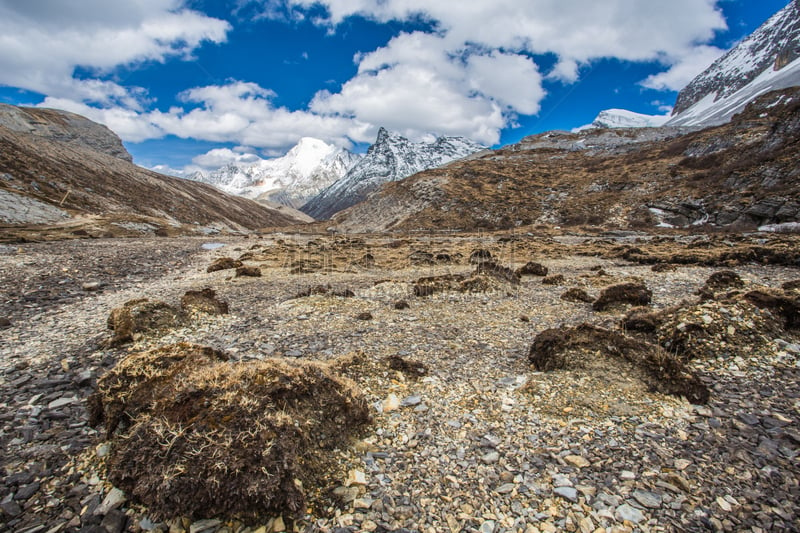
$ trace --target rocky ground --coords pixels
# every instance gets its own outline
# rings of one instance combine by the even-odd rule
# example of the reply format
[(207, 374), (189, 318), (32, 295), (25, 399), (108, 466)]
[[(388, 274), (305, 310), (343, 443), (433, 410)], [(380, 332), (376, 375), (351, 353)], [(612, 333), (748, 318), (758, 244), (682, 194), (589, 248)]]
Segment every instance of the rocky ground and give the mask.
[[(793, 238), (723, 236), (652, 239), (629, 235), (537, 237), (506, 235), (371, 237), (276, 235), (226, 239), (170, 238), (61, 241), (0, 246), (0, 448), (0, 529), (31, 532), (156, 530), (187, 531), (482, 531), (797, 531), (800, 527), (800, 343), (790, 307), (788, 317), (741, 302), (738, 295), (756, 289), (797, 295), (798, 264), (789, 251), (799, 249)], [(274, 358), (328, 361), (357, 384), (371, 405), (373, 422), (350, 448), (334, 451), (340, 467), (327, 487), (307, 487), (309, 507), (302, 517), (264, 516), (246, 523), (219, 517), (159, 517), (110, 485), (104, 465), (115, 449), (102, 427), (89, 427), (86, 402), (101, 377), (127, 354), (183, 341), (214, 347), (243, 362)], [(696, 357), (683, 356), (711, 392), (707, 405), (693, 405), (683, 398), (653, 393), (628, 366), (600, 364), (591, 368), (537, 372), (527, 357), (534, 338), (545, 329), (590, 324), (617, 332), (628, 305), (595, 312), (591, 303), (605, 287), (631, 281), (644, 284), (652, 293), (651, 312), (688, 300), (674, 331), (697, 331)], [(140, 297), (176, 305), (187, 290), (211, 288), (230, 305), (229, 315), (202, 315), (165, 330), (135, 333), (130, 344), (108, 343), (107, 319), (111, 310)], [(744, 284), (716, 298), (695, 295), (714, 272), (733, 269)], [(508, 269), (472, 276), (484, 252)], [(238, 260), (250, 270), (223, 269), (209, 273), (207, 267), (222, 256)], [(547, 278), (512, 273), (530, 261), (547, 268)], [(570, 288), (585, 290), (588, 302), (560, 298)]]

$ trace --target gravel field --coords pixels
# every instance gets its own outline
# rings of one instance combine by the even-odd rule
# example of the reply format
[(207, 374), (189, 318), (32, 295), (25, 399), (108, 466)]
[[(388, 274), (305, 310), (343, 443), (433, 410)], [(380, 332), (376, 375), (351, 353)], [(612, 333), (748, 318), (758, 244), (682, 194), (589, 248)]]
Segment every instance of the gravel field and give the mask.
[[(797, 265), (728, 261), (724, 264), (680, 264), (661, 269), (622, 258), (621, 247), (637, 257), (654, 247), (732, 249), (742, 241), (684, 237), (665, 243), (627, 236), (542, 238), (530, 236), (307, 236), (275, 234), (258, 238), (177, 238), (82, 240), (0, 246), (0, 530), (37, 532), (84, 531), (318, 531), (519, 532), (554, 531), (800, 531), (800, 338), (789, 309), (782, 324), (776, 312), (743, 304), (740, 295), (752, 290), (773, 291), (800, 277)], [(186, 341), (219, 349), (236, 361), (251, 362), (273, 358), (324, 361), (354, 382), (371, 407), (373, 421), (348, 449), (332, 450), (339, 465), (326, 487), (308, 487), (308, 510), (300, 517), (262, 516), (258, 522), (210, 517), (159, 517), (108, 483), (105, 465), (115, 446), (102, 429), (89, 427), (86, 402), (100, 378), (129, 353)], [(695, 317), (700, 332), (715, 332), (686, 364), (711, 391), (707, 405), (693, 405), (684, 398), (653, 392), (632, 366), (602, 359), (593, 367), (540, 372), (528, 361), (532, 342), (543, 330), (588, 324), (620, 333), (628, 305), (595, 312), (591, 303), (606, 287), (626, 282), (643, 283), (652, 292), (651, 311), (667, 311), (684, 300), (679, 331)], [(192, 314), (191, 320), (167, 329), (133, 334), (133, 343), (114, 345), (106, 323), (111, 310), (142, 297), (176, 306), (186, 291), (210, 288), (231, 307), (228, 315)], [(733, 270), (745, 285), (701, 302), (697, 292), (719, 270)], [(207, 273), (207, 267), (222, 256), (240, 260), (261, 276), (235, 275), (233, 268)], [(510, 269), (474, 276), (482, 255), (474, 250), (487, 250), (496, 263)], [(547, 267), (547, 278), (511, 273), (531, 260)], [(569, 288), (584, 289), (590, 301), (567, 301), (560, 296)], [(421, 295), (419, 279), (433, 277), (431, 294)], [(785, 295), (797, 303), (797, 289), (786, 285)]]

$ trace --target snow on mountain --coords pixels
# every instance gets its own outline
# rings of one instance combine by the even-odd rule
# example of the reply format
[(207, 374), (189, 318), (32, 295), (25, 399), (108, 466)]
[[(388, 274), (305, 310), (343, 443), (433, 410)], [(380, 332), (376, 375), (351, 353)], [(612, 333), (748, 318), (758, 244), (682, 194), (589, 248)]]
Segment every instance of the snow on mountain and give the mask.
[(586, 129), (595, 128), (636, 128), (657, 127), (662, 125), (670, 119), (669, 115), (650, 115), (642, 114), (622, 109), (609, 109), (600, 112), (591, 124), (574, 129), (573, 132), (578, 132)]
[(374, 144), (370, 146), (366, 155), (344, 176), (306, 203), (300, 210), (319, 220), (330, 218), (332, 215), (361, 201), (385, 183), (399, 180), (425, 170), (441, 166), (451, 161), (463, 158), (486, 148), (464, 137), (440, 137), (429, 143), (414, 143), (398, 134), (389, 132), (382, 127)]
[(326, 143), (318, 139), (305, 137), (282, 157), (247, 163), (231, 163), (211, 172), (196, 172), (188, 178), (208, 183), (226, 192), (254, 199), (259, 199), (278, 203), (296, 208), (343, 176), (360, 160), (360, 156)]
[(693, 80), (680, 92), (671, 118), (666, 126), (696, 126), (705, 127), (724, 123), (756, 97), (769, 91), (800, 85), (800, 1), (792, 0), (787, 6), (775, 14), (760, 27)]

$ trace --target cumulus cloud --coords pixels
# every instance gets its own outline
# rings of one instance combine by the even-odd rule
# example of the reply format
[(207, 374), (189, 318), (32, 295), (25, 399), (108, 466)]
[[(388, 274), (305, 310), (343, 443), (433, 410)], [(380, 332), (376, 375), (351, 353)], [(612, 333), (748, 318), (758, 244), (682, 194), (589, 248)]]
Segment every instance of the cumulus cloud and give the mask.
[(625, 60), (646, 61), (682, 51), (690, 44), (706, 42), (713, 37), (715, 31), (726, 29), (726, 23), (714, 0), (674, 0), (670, 2), (643, 2), (639, 0), (509, 0), (461, 0), (456, 8), (450, 3), (425, 0), (286, 0), (287, 4), (304, 8), (321, 5), (327, 9), (328, 17), (321, 22), (336, 26), (348, 17), (357, 15), (383, 22), (391, 20), (406, 20), (420, 18), (436, 22), (439, 29), (453, 42), (480, 44), (489, 48), (555, 54), (561, 59), (583, 62), (598, 58), (612, 57)]
[[(319, 91), (305, 110), (275, 106), (275, 93), (257, 84), (238, 80), (185, 90), (171, 109), (153, 109), (143, 89), (122, 86), (106, 74), (121, 65), (190, 57), (202, 43), (224, 43), (231, 24), (187, 8), (188, 0), (131, 0), (124, 2), (84, 0), (79, 10), (58, 1), (0, 2), (0, 84), (24, 88), (49, 95), (44, 104), (68, 109), (105, 123), (129, 142), (168, 136), (249, 145), (270, 154), (293, 145), (303, 136), (319, 137), (340, 146), (372, 141), (379, 125), (416, 139), (435, 134), (464, 135), (489, 145), (498, 142), (502, 130), (514, 125), (518, 115), (536, 115), (545, 96), (544, 80), (574, 83), (580, 79), (581, 67), (601, 58), (662, 63), (664, 71), (641, 82), (646, 87), (659, 90), (677, 90), (722, 51), (704, 44), (727, 26), (715, 0), (676, 0), (656, 3), (637, 0), (462, 0), (457, 4), (424, 0), (236, 0), (235, 5), (240, 16), (252, 14), (254, 5), (262, 16), (290, 21), (309, 19), (333, 32), (349, 17), (360, 16), (379, 22), (428, 20), (430, 31), (402, 32), (384, 45), (356, 56), (357, 73), (339, 87)], [(556, 58), (555, 66), (543, 76), (533, 58), (544, 54)], [(76, 67), (91, 75), (75, 76)], [(230, 158), (237, 153), (219, 153), (213, 155)]]
[(145, 94), (140, 88), (125, 88), (113, 82), (75, 77), (75, 69), (79, 67), (100, 74), (119, 66), (149, 61), (163, 62), (169, 57), (189, 58), (195, 49), (203, 42), (222, 43), (231, 27), (229, 23), (183, 7), (183, 2), (178, 0), (131, 0), (123, 2), (109, 2), (105, 0), (82, 0), (79, 10), (73, 4), (56, 0), (0, 2), (0, 84), (17, 87), (54, 97), (109, 106), (114, 104), (136, 109)]
[(106, 125), (126, 141), (137, 142), (172, 135), (182, 138), (219, 142), (233, 142), (266, 150), (271, 154), (293, 147), (303, 137), (318, 137), (343, 147), (351, 147), (353, 142), (372, 142), (377, 128), (350, 117), (320, 115), (309, 111), (292, 111), (282, 107), (275, 107), (272, 102), (273, 92), (254, 83), (232, 80), (226, 84), (192, 88), (182, 93), (179, 98), (187, 105), (173, 107), (166, 111), (156, 110), (142, 112), (118, 106), (101, 108), (72, 100), (48, 97), (41, 105), (74, 112)]
[(463, 135), (488, 144), (496, 143), (509, 115), (516, 111), (528, 113), (537, 111), (542, 96), (541, 79), (535, 64), (526, 57), (495, 52), (487, 54), (465, 50), (451, 51), (447, 39), (435, 34), (416, 32), (401, 34), (390, 41), (386, 46), (359, 57), (358, 73), (335, 94), (325, 91), (319, 92), (310, 104), (310, 110), (321, 115), (352, 117), (372, 125), (384, 125), (413, 139), (420, 139), (431, 133)]
[(673, 65), (667, 71), (652, 75), (643, 80), (642, 86), (657, 90), (669, 90), (678, 91), (684, 87), (693, 79), (724, 54), (724, 50), (711, 46), (697, 46), (668, 61)]
[(358, 73), (336, 92), (320, 91), (309, 108), (315, 113), (354, 117), (368, 123), (386, 125), (414, 138), (432, 131), (464, 135), (488, 144), (497, 142), (501, 130), (513, 124), (516, 114), (537, 114), (544, 95), (543, 78), (531, 57), (538, 54), (554, 54), (558, 60), (546, 78), (572, 84), (579, 79), (580, 66), (601, 58), (663, 63), (667, 70), (642, 82), (647, 88), (674, 90), (682, 87), (719, 50), (700, 44), (711, 39), (715, 32), (726, 28), (726, 23), (714, 0), (679, 0), (654, 4), (633, 0), (495, 0), (462, 0), (456, 10), (450, 4), (425, 0), (284, 0), (288, 10), (325, 8), (327, 16), (316, 21), (333, 29), (349, 17), (360, 16), (382, 22), (426, 19), (437, 31), (399, 34), (383, 47), (357, 56)]

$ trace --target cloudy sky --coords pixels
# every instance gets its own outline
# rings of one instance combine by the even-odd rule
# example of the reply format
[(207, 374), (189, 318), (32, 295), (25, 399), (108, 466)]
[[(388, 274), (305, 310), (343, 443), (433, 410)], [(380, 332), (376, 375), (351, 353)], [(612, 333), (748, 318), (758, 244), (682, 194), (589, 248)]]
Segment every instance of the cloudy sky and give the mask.
[(138, 165), (180, 168), (198, 162), (210, 167), (231, 160), (280, 155), (306, 135), (362, 151), (382, 126), (415, 139), (436, 135), (462, 135), (490, 146), (514, 142), (526, 135), (552, 129), (569, 129), (590, 122), (601, 109), (620, 107), (647, 114), (664, 114), (674, 102), (678, 90), (722, 53), (788, 3), (783, 0), (377, 0), (0, 0), (0, 102), (53, 107), (76, 112), (105, 124), (122, 137)]

